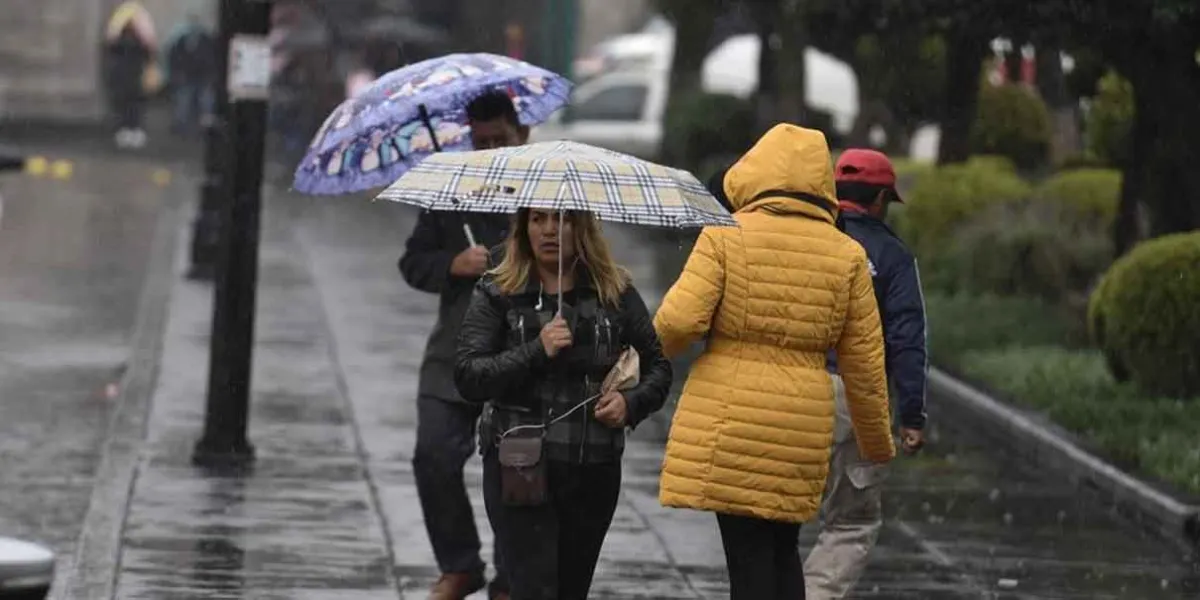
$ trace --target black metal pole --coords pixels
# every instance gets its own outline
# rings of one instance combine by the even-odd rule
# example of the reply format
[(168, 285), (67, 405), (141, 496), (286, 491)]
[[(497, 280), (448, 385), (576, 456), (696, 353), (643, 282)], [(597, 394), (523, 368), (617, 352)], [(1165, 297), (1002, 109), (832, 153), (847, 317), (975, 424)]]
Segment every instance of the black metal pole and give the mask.
[[(216, 273), (205, 430), (195, 449), (192, 462), (201, 466), (244, 466), (254, 461), (254, 449), (247, 438), (256, 296), (260, 213), (266, 139), (267, 102), (261, 98), (235, 98), (228, 106), (232, 160), (224, 162), (230, 167), (232, 188), (221, 211), (221, 234)], [(265, 36), (270, 26), (270, 1), (223, 0), (222, 11), (236, 10), (235, 33)]]
[(215, 266), (219, 246), (221, 201), (230, 195), (228, 168), (223, 162), (227, 159), (231, 149), (228, 136), (228, 124), (229, 120), (227, 82), (229, 39), (237, 27), (236, 2), (222, 0), (219, 4), (218, 27), (214, 51), (216, 51), (213, 112), (203, 124), (205, 144), (204, 159), (205, 174), (200, 191), (200, 202), (196, 216), (192, 224), (189, 268), (186, 277), (192, 280), (211, 281), (214, 277)]

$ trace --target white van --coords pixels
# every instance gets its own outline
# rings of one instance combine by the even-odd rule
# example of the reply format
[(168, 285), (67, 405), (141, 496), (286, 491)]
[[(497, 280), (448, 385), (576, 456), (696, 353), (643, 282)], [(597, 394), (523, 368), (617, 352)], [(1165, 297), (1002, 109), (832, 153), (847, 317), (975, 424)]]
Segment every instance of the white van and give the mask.
[[(674, 44), (674, 28), (668, 27), (616, 38), (600, 44), (589, 60), (619, 66), (583, 81), (575, 88), (571, 103), (532, 132), (533, 142), (564, 139), (600, 146), (651, 160), (657, 160), (661, 153), (664, 115), (669, 95), (669, 66)], [(838, 133), (849, 133), (858, 112), (857, 78), (849, 65), (811, 48), (806, 53), (808, 105), (832, 114)], [(710, 53), (703, 64), (701, 87), (706, 91), (748, 98), (758, 89), (758, 59), (761, 46), (757, 35), (747, 34), (729, 38)]]

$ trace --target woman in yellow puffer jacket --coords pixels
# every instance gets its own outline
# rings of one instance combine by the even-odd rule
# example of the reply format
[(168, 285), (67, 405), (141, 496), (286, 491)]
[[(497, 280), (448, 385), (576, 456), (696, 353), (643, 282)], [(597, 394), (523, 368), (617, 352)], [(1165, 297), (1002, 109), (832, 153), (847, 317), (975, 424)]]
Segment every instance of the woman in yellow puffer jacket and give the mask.
[(785, 124), (776, 126), (726, 172), (720, 190), (741, 227), (704, 229), (681, 275), (663, 301), (654, 321), (667, 355), (679, 354), (694, 342), (707, 338), (704, 352), (693, 365), (674, 417), (661, 475), (660, 501), (667, 506), (716, 512), (727, 559), (733, 600), (795, 599), (804, 597), (803, 573), (797, 549), (799, 526), (817, 513), (825, 484), (834, 420), (834, 387), (826, 368), (827, 352), (836, 350), (861, 455), (873, 462), (888, 462), (895, 454), (887, 393), (882, 334), (867, 258), (862, 247), (835, 227), (837, 207), (830, 152), (822, 132)]

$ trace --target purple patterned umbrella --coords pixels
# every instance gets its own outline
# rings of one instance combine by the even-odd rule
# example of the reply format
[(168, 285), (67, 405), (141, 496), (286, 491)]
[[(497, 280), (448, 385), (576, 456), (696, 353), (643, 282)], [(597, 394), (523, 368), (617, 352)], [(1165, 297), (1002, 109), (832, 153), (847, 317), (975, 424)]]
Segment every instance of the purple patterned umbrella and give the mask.
[(478, 94), (497, 89), (505, 91), (513, 100), (521, 122), (529, 126), (541, 123), (568, 101), (572, 84), (560, 75), (516, 59), (484, 53), (450, 55), (413, 64), (384, 75), (359, 95), (345, 101), (331, 113), (315, 136), (304, 159), (297, 168), (293, 185), (296, 190), (312, 194), (345, 194), (388, 185), (426, 156), (439, 150), (471, 150), (469, 128), (465, 108)]

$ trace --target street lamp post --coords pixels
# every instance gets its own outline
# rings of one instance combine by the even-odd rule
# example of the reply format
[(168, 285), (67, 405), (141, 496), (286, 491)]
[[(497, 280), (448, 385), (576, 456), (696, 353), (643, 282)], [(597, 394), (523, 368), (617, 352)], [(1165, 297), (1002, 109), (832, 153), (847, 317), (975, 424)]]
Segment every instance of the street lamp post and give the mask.
[(263, 181), (270, 51), (265, 39), (270, 26), (271, 1), (267, 0), (221, 0), (222, 22), (233, 26), (222, 33), (222, 43), (228, 53), (226, 113), (229, 117), (228, 135), (230, 160), (221, 161), (231, 187), (219, 211), (219, 250), (217, 254), (209, 373), (204, 434), (194, 448), (193, 463), (202, 466), (246, 466), (254, 461), (254, 449), (247, 438), (257, 277), (261, 189)]

